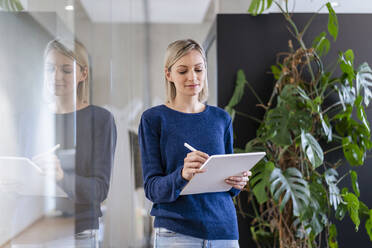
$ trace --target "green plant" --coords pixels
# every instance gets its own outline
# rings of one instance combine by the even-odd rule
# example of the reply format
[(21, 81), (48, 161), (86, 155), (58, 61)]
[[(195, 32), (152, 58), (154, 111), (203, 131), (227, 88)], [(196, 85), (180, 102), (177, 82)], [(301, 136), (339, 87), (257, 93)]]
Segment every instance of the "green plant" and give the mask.
[(20, 1), (18, 0), (0, 0), (0, 8), (1, 8), (8, 11), (20, 11), (24, 10), (24, 9)]
[[(336, 14), (329, 2), (325, 4), (329, 14), (328, 30), (319, 34), (314, 40), (311, 46), (307, 46), (302, 38), (309, 27), (317, 12), (300, 31), (294, 22), (288, 10), (288, 1), (284, 0), (284, 7), (274, 0), (253, 0), (248, 11), (254, 15), (260, 14), (274, 3), (280, 8), (290, 27), (290, 31), (298, 44), (297, 48), (289, 40), (289, 53), (276, 65), (270, 66), (276, 82), (271, 96), (267, 104), (263, 102), (246, 79), (243, 70), (238, 71), (235, 91), (226, 109), (233, 118), (238, 113), (261, 123), (254, 139), (246, 143), (245, 149), (237, 149), (237, 152), (266, 151), (266, 157), (255, 167), (249, 184), (250, 200), (255, 213), (251, 228), (252, 236), (259, 247), (318, 247), (322, 234), (327, 236), (327, 247), (338, 247), (336, 226), (331, 221), (331, 215), (341, 220), (348, 214), (358, 230), (362, 218), (366, 219), (365, 228), (372, 241), (372, 211), (359, 198), (359, 191), (356, 172), (352, 170), (347, 174), (339, 176), (339, 168), (345, 164), (345, 160), (332, 163), (323, 159), (325, 154), (341, 149), (347, 162), (353, 166), (363, 165), (367, 152), (372, 146), (370, 138), (370, 129), (365, 110), (372, 98), (372, 71), (366, 62), (355, 70), (354, 63), (354, 54), (352, 50), (341, 52), (329, 71), (324, 70), (322, 58), (330, 49), (330, 36), (335, 41), (338, 35), (338, 23)], [(250, 88), (265, 111), (262, 121), (243, 113), (236, 111), (235, 107), (241, 100), (246, 86)], [(338, 183), (349, 174), (352, 182), (351, 189), (339, 189)], [(337, 96), (338, 100), (328, 107), (323, 103), (331, 96)], [(336, 68), (341, 69), (341, 75), (335, 75)], [(270, 240), (269, 244), (265, 244), (262, 240)], [(331, 145), (329, 150), (323, 150)]]

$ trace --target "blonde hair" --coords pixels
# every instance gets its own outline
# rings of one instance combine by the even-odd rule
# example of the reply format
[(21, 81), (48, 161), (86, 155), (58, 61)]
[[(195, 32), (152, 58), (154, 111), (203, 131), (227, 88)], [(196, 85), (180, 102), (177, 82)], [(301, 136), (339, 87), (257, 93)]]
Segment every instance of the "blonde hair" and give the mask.
[(46, 47), (44, 51), (44, 60), (50, 51), (54, 50), (68, 57), (74, 61), (79, 65), (82, 71), (86, 69), (86, 78), (83, 82), (78, 82), (76, 92), (77, 90), (77, 100), (83, 103), (89, 104), (89, 95), (90, 73), (90, 69), (89, 56), (87, 50), (83, 44), (76, 40), (70, 41), (60, 39), (56, 39), (49, 42)]
[[(171, 71), (172, 66), (182, 57), (189, 53), (192, 49), (198, 51), (201, 55), (204, 61), (204, 65), (207, 73), (207, 61), (204, 51), (200, 44), (195, 41), (191, 39), (186, 39), (184, 40), (178, 40), (171, 43), (168, 46), (165, 57), (165, 68), (169, 71)], [(167, 80), (167, 78), (165, 75), (166, 95), (166, 101), (171, 102), (176, 96), (176, 89), (174, 83)], [(204, 82), (202, 90), (199, 94), (198, 99), (201, 102), (205, 102), (208, 97), (208, 82), (206, 73)]]

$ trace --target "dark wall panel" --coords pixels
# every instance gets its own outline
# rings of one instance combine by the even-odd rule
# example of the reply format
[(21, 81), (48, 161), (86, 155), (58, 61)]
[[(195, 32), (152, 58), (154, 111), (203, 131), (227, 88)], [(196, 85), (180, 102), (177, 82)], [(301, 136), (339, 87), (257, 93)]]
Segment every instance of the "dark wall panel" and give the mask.
[[(295, 46), (298, 46), (288, 31), (286, 22), (281, 14), (270, 14), (254, 17), (243, 14), (222, 14), (217, 16), (217, 54), (218, 76), (218, 105), (222, 107), (226, 106), (234, 90), (237, 69), (243, 69), (246, 74), (247, 80), (258, 93), (266, 104), (271, 94), (274, 80), (270, 73), (270, 66), (275, 64), (277, 53), (288, 51), (288, 40), (292, 38)], [(324, 59), (326, 67), (330, 62), (335, 60), (339, 51), (344, 51), (350, 48), (354, 50), (355, 56), (355, 66), (365, 61), (372, 63), (372, 32), (368, 27), (372, 22), (372, 15), (366, 14), (339, 14), (338, 17), (340, 30), (338, 39), (335, 43), (331, 42), (331, 49), (329, 53)], [(345, 224), (338, 226), (340, 247), (352, 247), (358, 239), (358, 247), (372, 247), (371, 243), (364, 229), (364, 222), (357, 234), (347, 215)], [(243, 148), (247, 141), (254, 138), (258, 124), (250, 120), (237, 115), (234, 125), (235, 138), (235, 146)], [(360, 174), (359, 179), (361, 190), (361, 199), (372, 209), (372, 192), (369, 188), (370, 177), (372, 176), (372, 160), (368, 159), (363, 167), (355, 168)], [(261, 119), (264, 111), (256, 106), (258, 102), (247, 87), (246, 93), (242, 101), (237, 107), (238, 111), (252, 115)], [(314, 20), (304, 39), (309, 47), (314, 39), (320, 32), (327, 30), (328, 14), (319, 14)], [(241, 247), (250, 247), (249, 228), (249, 220), (240, 218), (240, 241)], [(313, 14), (294, 14), (294, 20), (301, 29)], [(341, 183), (350, 187), (350, 181), (348, 177)], [(372, 120), (372, 110), (368, 109), (367, 113)], [(350, 169), (348, 165), (344, 167), (345, 172)]]

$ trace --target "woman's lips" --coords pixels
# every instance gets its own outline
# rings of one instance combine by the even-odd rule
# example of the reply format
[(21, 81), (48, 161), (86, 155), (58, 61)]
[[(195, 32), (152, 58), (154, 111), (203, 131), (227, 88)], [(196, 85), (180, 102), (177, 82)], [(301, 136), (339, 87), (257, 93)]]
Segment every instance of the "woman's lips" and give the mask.
[(199, 86), (199, 84), (195, 84), (193, 85), (186, 85), (186, 87), (195, 88), (195, 87)]

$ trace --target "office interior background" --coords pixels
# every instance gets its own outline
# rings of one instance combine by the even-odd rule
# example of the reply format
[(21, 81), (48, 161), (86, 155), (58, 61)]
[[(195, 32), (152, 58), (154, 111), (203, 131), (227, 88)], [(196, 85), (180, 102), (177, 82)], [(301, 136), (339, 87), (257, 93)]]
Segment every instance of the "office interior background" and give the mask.
[[(170, 42), (180, 39), (191, 38), (201, 43), (207, 51), (209, 91), (208, 105), (224, 107), (232, 94), (236, 75), (232, 73), (221, 81), (225, 66), (246, 60), (241, 55), (221, 57), (223, 49), (222, 44), (233, 44), (240, 39), (242, 33), (247, 41), (256, 39), (256, 34), (240, 25), (232, 23), (227, 29), (237, 31), (234, 37), (226, 35), (217, 20), (246, 15), (251, 0), (32, 0), (20, 0), (25, 10), (18, 12), (0, 11), (0, 166), (2, 171), (7, 171), (7, 159), (18, 157), (32, 158), (56, 145), (55, 121), (48, 112), (43, 93), (44, 49), (49, 41), (58, 37), (68, 40), (78, 39), (87, 48), (91, 64), (90, 77), (90, 102), (111, 112), (116, 120), (117, 140), (108, 198), (101, 205), (103, 215), (100, 219), (99, 240), (100, 247), (151, 247), (152, 237), (152, 219), (149, 214), (151, 204), (144, 195), (138, 146), (137, 131), (141, 114), (146, 108), (165, 103), (165, 94), (163, 62), (166, 47)], [(24, 194), (17, 193), (17, 185), (4, 179), (0, 183), (0, 247), (67, 247), (74, 232), (73, 218), (55, 196)], [(367, 15), (372, 13), (372, 2), (365, 0), (334, 0), (333, 5), (337, 14), (350, 14)], [(326, 1), (316, 0), (289, 1), (294, 13), (313, 13)], [(26, 181), (34, 174), (19, 170), (19, 179)], [(279, 9), (274, 5), (264, 15), (278, 13)], [(44, 185), (54, 191), (55, 185), (47, 180)], [(362, 33), (369, 33), (368, 24), (364, 23)], [(372, 56), (367, 54), (365, 60), (371, 63)], [(240, 44), (241, 49), (253, 49)], [(263, 34), (271, 30), (261, 30)], [(365, 40), (366, 45), (371, 40)]]

